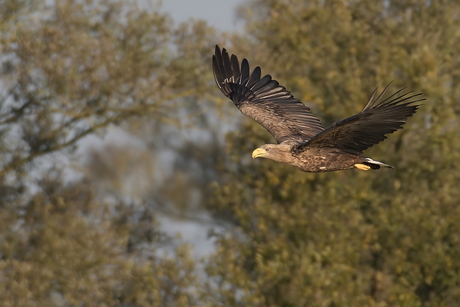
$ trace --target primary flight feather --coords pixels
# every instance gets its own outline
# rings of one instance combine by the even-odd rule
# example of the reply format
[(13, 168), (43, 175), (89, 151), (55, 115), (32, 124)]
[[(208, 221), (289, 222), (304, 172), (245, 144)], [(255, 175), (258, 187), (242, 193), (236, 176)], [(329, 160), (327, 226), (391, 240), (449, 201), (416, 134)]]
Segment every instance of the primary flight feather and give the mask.
[(339, 121), (324, 129), (319, 119), (312, 114), (310, 108), (306, 106), (269, 75), (261, 76), (261, 68), (257, 66), (251, 74), (248, 60), (242, 59), (241, 68), (236, 55), (229, 56), (227, 51), (216, 46), (212, 62), (215, 80), (222, 93), (233, 101), (237, 108), (245, 115), (256, 121), (274, 136), (278, 144), (266, 144), (254, 150), (252, 156), (254, 158), (263, 157), (294, 166), (304, 172), (324, 172), (356, 168), (361, 170), (378, 169), (382, 166), (394, 168), (387, 164), (362, 156), (363, 151), (385, 139), (386, 135), (400, 129), (407, 119), (415, 113), (419, 106), (417, 102), (424, 100), (420, 95), (410, 92), (402, 93), (402, 89), (384, 99), (389, 84), (377, 98), (375, 89), (369, 100), (361, 112), (344, 120)]

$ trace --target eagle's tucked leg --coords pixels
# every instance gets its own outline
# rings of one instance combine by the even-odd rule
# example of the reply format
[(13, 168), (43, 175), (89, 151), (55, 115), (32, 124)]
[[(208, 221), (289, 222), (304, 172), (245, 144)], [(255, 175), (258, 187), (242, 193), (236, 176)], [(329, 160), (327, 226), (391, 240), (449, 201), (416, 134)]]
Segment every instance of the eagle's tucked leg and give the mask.
[(355, 164), (354, 167), (360, 170), (366, 171), (370, 169), (371, 167), (367, 165), (363, 164)]

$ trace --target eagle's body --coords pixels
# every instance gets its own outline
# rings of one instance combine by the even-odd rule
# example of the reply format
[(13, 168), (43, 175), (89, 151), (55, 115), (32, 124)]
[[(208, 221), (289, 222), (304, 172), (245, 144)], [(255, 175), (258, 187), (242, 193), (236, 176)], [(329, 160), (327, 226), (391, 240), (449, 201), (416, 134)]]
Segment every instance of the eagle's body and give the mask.
[(293, 166), (305, 172), (324, 172), (356, 168), (361, 170), (378, 169), (382, 166), (393, 168), (392, 166), (364, 157), (361, 153), (368, 148), (384, 140), (386, 134), (391, 133), (401, 128), (405, 121), (417, 111), (418, 105), (412, 104), (422, 100), (417, 97), (421, 94), (412, 95), (408, 93), (400, 94), (402, 90), (382, 99), (389, 86), (376, 98), (376, 89), (361, 112), (355, 115), (335, 123), (324, 129), (318, 118), (313, 115), (308, 107), (292, 96), (293, 95), (268, 74), (261, 78), (261, 70), (257, 66), (250, 75), (248, 60), (243, 59), (240, 70), (239, 62), (235, 54), (230, 57), (225, 49), (221, 51), (217, 45), (213, 59), (213, 71), (217, 85), (226, 96), (232, 100), (242, 113), (258, 122), (274, 136), (279, 144), (266, 144), (253, 151), (252, 158), (262, 157)]
[[(363, 164), (362, 168), (366, 168), (364, 163), (370, 164), (370, 159), (351, 154), (332, 148), (309, 148), (303, 151), (297, 153), (292, 151), (291, 146), (284, 151), (278, 147), (279, 145), (270, 144), (273, 146), (270, 151), (272, 160), (293, 166), (304, 172), (325, 172), (350, 169), (355, 168), (357, 164)], [(276, 150), (276, 153), (271, 153), (272, 150)]]

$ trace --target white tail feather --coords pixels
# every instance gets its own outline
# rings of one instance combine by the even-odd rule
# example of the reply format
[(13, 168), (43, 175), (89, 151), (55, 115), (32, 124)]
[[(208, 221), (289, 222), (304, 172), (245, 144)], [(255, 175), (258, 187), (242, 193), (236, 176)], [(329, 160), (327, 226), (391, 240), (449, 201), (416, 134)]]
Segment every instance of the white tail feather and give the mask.
[(370, 158), (365, 158), (365, 162), (372, 164), (383, 166), (385, 167), (394, 169), (394, 167), (390, 165), (377, 161), (374, 160)]

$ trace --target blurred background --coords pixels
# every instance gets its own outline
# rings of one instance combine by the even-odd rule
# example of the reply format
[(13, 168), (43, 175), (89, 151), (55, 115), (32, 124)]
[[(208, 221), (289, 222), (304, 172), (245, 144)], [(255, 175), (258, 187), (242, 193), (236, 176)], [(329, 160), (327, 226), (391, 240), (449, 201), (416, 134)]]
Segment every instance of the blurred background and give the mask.
[[(2, 306), (252, 306), (269, 307), (326, 306), (460, 306), (460, 126), (460, 0), (355, 0), (186, 1), (86, 0), (0, 0), (0, 300)], [(243, 116), (216, 87), (211, 70), (211, 58), (216, 44), (263, 68), (313, 110), (325, 126), (359, 112), (374, 89), (393, 81), (392, 91), (404, 87), (423, 93), (427, 100), (405, 127), (365, 153), (397, 169), (362, 172), (356, 170), (319, 174), (304, 173), (269, 160), (251, 160), (252, 149), (275, 140), (256, 123)]]

